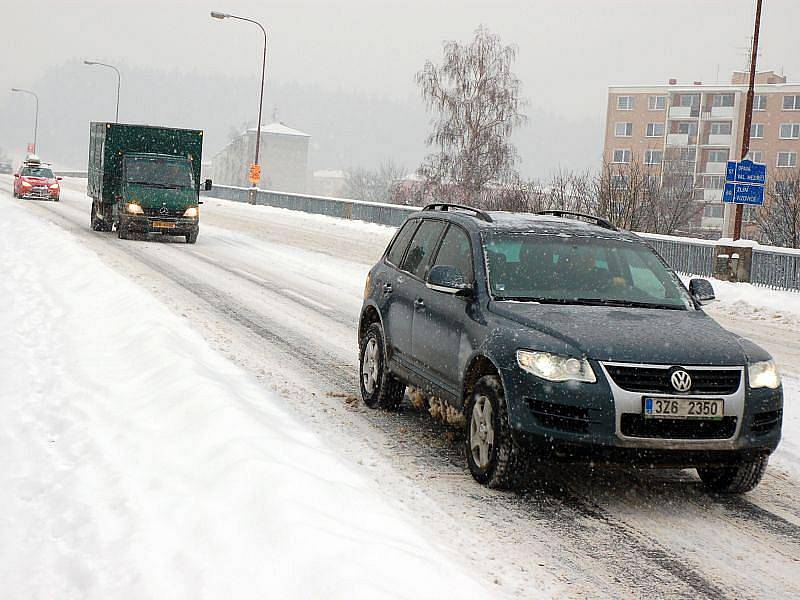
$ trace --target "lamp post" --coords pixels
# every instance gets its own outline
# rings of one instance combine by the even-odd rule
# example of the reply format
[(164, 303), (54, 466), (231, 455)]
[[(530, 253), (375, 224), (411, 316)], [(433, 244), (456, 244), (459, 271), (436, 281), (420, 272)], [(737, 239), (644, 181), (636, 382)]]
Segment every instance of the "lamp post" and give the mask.
[(112, 69), (116, 72), (117, 78), (116, 110), (115, 113), (115, 122), (119, 122), (119, 103), (120, 93), (121, 75), (119, 70), (115, 66), (101, 62), (95, 61), (84, 60), (84, 64), (91, 66), (101, 66), (106, 67)]
[(264, 39), (260, 93), (259, 100), (258, 116), (256, 132), (256, 140), (254, 164), (254, 168), (251, 172), (251, 193), (250, 202), (255, 205), (256, 199), (257, 182), (260, 178), (260, 167), (259, 163), (260, 139), (263, 99), (266, 63), (267, 43), (267, 36), (265, 28), (257, 21), (247, 18), (226, 13), (211, 11), (209, 15), (213, 18), (222, 20), (228, 18), (244, 21), (255, 24), (261, 29)]
[(37, 146), (38, 126), (39, 98), (37, 94), (29, 90), (18, 88), (11, 88), (11, 92), (25, 93), (33, 96), (35, 100), (35, 117), (34, 132), (33, 149), (33, 153), (36, 153)]

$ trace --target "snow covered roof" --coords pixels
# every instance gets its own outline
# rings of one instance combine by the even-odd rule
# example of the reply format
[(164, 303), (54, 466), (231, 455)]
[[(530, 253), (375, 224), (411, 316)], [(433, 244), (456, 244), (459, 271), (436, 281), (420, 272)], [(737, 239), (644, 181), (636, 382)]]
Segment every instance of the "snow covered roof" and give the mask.
[[(306, 137), (310, 137), (310, 135), (295, 129), (289, 127), (280, 122), (275, 122), (268, 125), (261, 125), (261, 133), (267, 133), (280, 135), (284, 135)], [(255, 132), (257, 128), (249, 128), (247, 132)]]

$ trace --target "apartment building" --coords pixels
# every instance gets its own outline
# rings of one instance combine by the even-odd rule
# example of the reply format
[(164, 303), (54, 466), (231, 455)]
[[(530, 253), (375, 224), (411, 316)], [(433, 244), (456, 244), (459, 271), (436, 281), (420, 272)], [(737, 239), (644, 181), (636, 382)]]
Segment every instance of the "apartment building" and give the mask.
[[(725, 212), (722, 198), (727, 160), (739, 159), (746, 101), (748, 73), (734, 72), (729, 85), (704, 85), (700, 81), (684, 86), (671, 79), (667, 85), (609, 86), (604, 152), (604, 161), (621, 165), (636, 163), (664, 183), (680, 181), (692, 190), (696, 201), (702, 203), (703, 209), (693, 227), (695, 232), (711, 236), (722, 232)], [(768, 173), (775, 173), (784, 168), (796, 167), (800, 150), (800, 84), (788, 84), (785, 76), (768, 71), (757, 73), (751, 130), (750, 159), (767, 165)]]

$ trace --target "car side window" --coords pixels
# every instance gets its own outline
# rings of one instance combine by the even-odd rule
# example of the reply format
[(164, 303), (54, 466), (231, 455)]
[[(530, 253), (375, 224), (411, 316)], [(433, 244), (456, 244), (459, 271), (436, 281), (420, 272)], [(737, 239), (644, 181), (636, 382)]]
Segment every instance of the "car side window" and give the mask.
[(425, 278), (431, 253), (434, 249), (444, 226), (443, 222), (436, 220), (424, 220), (415, 233), (405, 257), (401, 268), (421, 279)]
[(470, 284), (474, 282), (473, 260), (470, 241), (466, 233), (460, 227), (451, 224), (444, 236), (435, 260), (433, 265), (445, 265), (455, 267), (459, 269), (463, 276), (464, 282)]
[(395, 238), (393, 243), (387, 255), (387, 261), (395, 266), (399, 266), (409, 242), (419, 222), (418, 220), (410, 220), (405, 223)]

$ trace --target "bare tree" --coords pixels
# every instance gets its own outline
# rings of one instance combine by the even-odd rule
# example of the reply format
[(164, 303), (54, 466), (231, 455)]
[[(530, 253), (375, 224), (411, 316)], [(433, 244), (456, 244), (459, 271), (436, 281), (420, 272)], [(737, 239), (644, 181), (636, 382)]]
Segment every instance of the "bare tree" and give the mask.
[(349, 198), (365, 201), (378, 202), (390, 202), (392, 198), (392, 190), (394, 185), (405, 173), (404, 168), (390, 159), (381, 163), (377, 169), (373, 170), (360, 167), (349, 169), (345, 172), (345, 184), (344, 193)]
[(444, 44), (443, 62), (439, 67), (428, 60), (415, 78), (428, 109), (438, 111), (438, 117), (433, 123), (433, 130), (427, 140), (428, 145), (437, 148), (436, 153), (429, 155), (421, 167), (420, 172), (431, 187), (456, 186), (468, 200), (477, 201), (489, 182), (507, 182), (515, 179), (514, 165), (517, 157), (516, 149), (510, 141), (511, 132), (526, 120), (520, 111), (524, 104), (520, 97), (520, 82), (511, 69), (516, 56), (516, 47), (502, 45), (499, 38), (481, 26), (475, 31), (473, 39), (466, 45), (453, 40)]
[(771, 183), (767, 185), (765, 204), (754, 211), (754, 219), (762, 238), (763, 242), (774, 245), (800, 249), (800, 168), (789, 169), (782, 169), (770, 177)]

